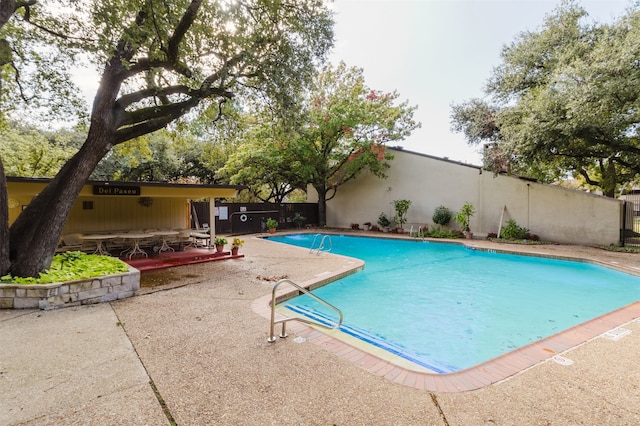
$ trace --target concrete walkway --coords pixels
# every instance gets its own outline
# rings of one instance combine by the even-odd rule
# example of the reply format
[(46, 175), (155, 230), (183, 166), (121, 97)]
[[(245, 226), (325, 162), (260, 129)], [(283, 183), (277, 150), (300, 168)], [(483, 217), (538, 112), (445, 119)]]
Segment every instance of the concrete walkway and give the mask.
[(132, 345), (111, 306), (105, 304), (79, 308), (66, 308), (55, 311), (13, 310), (0, 310), (0, 425), (26, 424), (76, 424), (113, 425), (166, 424), (167, 420), (150, 385), (150, 380)]
[[(437, 394), (404, 387), (371, 374), (309, 342), (295, 342), (294, 337), (267, 344), (268, 321), (252, 311), (251, 304), (269, 292), (275, 280), (286, 277), (300, 283), (340, 271), (354, 263), (352, 259), (333, 255), (309, 256), (307, 250), (246, 237), (243, 259), (180, 267), (143, 276), (143, 282), (171, 281), (160, 287), (144, 288), (141, 296), (104, 305), (48, 311), (0, 311), (0, 425), (106, 425), (156, 425), (176, 423), (180, 425), (502, 425), (595, 424), (640, 425), (640, 324), (632, 322), (624, 326), (633, 333), (615, 342), (599, 337), (562, 355), (574, 362), (569, 366), (547, 361), (503, 382), (472, 392)], [(577, 253), (634, 270), (640, 267), (640, 255), (569, 246), (507, 247), (567, 256)], [(472, 242), (486, 247), (487, 242)]]

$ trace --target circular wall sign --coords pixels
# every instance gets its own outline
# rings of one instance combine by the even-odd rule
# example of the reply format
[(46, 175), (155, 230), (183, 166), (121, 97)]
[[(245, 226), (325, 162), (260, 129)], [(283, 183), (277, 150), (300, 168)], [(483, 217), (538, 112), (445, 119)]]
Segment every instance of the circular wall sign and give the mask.
[(11, 198), (9, 198), (8, 201), (8, 207), (11, 208), (15, 208), (19, 206), (20, 204), (20, 203), (17, 199)]

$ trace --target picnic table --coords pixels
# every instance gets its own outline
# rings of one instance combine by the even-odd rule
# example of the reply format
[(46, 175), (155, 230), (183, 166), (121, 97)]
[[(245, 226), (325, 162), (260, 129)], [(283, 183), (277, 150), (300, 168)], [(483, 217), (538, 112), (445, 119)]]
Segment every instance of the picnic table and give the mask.
[(140, 246), (140, 241), (146, 238), (151, 238), (155, 235), (152, 233), (124, 233), (116, 235), (116, 237), (131, 241), (131, 247), (121, 252), (121, 256), (128, 256), (130, 260), (134, 255), (139, 254), (143, 255), (144, 257), (148, 257), (148, 254)]
[(173, 236), (179, 235), (179, 231), (175, 231), (167, 230), (165, 231), (155, 231), (154, 230), (153, 235), (162, 237), (162, 243), (159, 249), (158, 248), (158, 252), (169, 251), (176, 251), (171, 247), (170, 247), (167, 241), (168, 237)]
[(80, 238), (83, 240), (92, 241), (96, 243), (96, 249), (92, 252), (95, 254), (106, 255), (110, 255), (109, 251), (105, 248), (104, 242), (111, 239), (117, 238), (117, 235), (109, 234), (90, 234), (86, 235), (82, 235)]

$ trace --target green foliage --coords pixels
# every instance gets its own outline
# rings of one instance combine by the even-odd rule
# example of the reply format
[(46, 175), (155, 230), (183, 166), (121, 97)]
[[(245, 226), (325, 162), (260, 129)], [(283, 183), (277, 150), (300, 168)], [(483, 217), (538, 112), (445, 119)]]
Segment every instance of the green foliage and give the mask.
[(452, 214), (451, 210), (446, 207), (442, 205), (435, 209), (434, 213), (432, 217), (432, 221), (436, 224), (441, 225), (446, 225), (450, 222), (452, 218)]
[(453, 131), (465, 133), (464, 134), (469, 144), (475, 144), (491, 142), (498, 142), (500, 138), (499, 128), (495, 120), (498, 108), (487, 103), (480, 99), (471, 99), (465, 103), (452, 106), (451, 125)]
[(59, 3), (27, 1), (16, 2), (2, 1), (3, 12), (0, 21), (0, 37), (3, 51), (2, 60), (3, 65), (0, 75), (0, 85), (2, 92), (0, 99), (0, 121), (7, 118), (42, 125), (46, 123), (78, 120), (86, 117), (87, 106), (78, 89), (72, 81), (71, 76), (75, 68), (83, 62), (78, 54), (83, 50), (78, 40), (67, 36), (78, 28), (83, 21), (87, 22), (87, 15), (58, 13), (63, 7)]
[(96, 180), (154, 181), (193, 182), (209, 184), (214, 183), (215, 170), (210, 170), (205, 163), (205, 150), (208, 146), (207, 142), (198, 141), (191, 135), (187, 133), (179, 133), (162, 129), (149, 135), (145, 135), (116, 147), (98, 164), (91, 177)]
[(512, 240), (519, 240), (526, 239), (529, 234), (529, 229), (519, 226), (514, 219), (509, 219), (501, 231), (501, 238)]
[(285, 119), (274, 117), (263, 110), (253, 118), (254, 123), (250, 125), (251, 117), (244, 117), (249, 129), (239, 139), (239, 144), (236, 150), (232, 153), (223, 168), (218, 171), (218, 176), (222, 176), (228, 179), (230, 183), (248, 185), (252, 193), (262, 201), (280, 203), (290, 194), (297, 190), (306, 190), (307, 180), (304, 172), (305, 160), (299, 153), (297, 142), (299, 136), (294, 128), (289, 127)]
[[(299, 94), (306, 90), (319, 64), (324, 61), (333, 43), (333, 16), (325, 2), (314, 0), (172, 1), (104, 1), (87, 0), (61, 4), (57, 2), (17, 2), (18, 8), (0, 16), (0, 37), (8, 40), (14, 54), (20, 52), (33, 59), (16, 74), (5, 65), (2, 83), (13, 84), (9, 91), (16, 98), (38, 102), (37, 94), (49, 91), (54, 95), (42, 99), (77, 99), (71, 91), (69, 72), (78, 64), (72, 54), (87, 58), (102, 74), (93, 104), (85, 143), (11, 225), (11, 250), (16, 255), (9, 259), (8, 250), (0, 250), (0, 267), (3, 272), (10, 269), (20, 275), (33, 276), (48, 268), (57, 242), (82, 183), (87, 180), (101, 159), (116, 146), (162, 129), (181, 120), (187, 122), (204, 115), (212, 122), (218, 121), (226, 103), (234, 98), (240, 105), (269, 104), (277, 114), (297, 104)], [(34, 74), (29, 87), (8, 83), (30, 72)], [(8, 245), (6, 226), (0, 225), (1, 249)], [(24, 12), (24, 5), (29, 5), (29, 20)], [(10, 22), (1, 21), (13, 12)], [(40, 87), (47, 89), (39, 92), (31, 89)]]
[(378, 222), (377, 220), (378, 225), (382, 228), (386, 228), (390, 226), (391, 224), (391, 222), (387, 216), (384, 212), (381, 212), (378, 218)]
[(415, 235), (418, 238), (434, 238), (453, 239), (460, 238), (464, 235), (460, 231), (456, 230), (446, 229), (435, 228), (431, 229), (424, 229)]
[(412, 202), (411, 200), (402, 199), (400, 200), (396, 200), (392, 201), (396, 214), (394, 218), (394, 222), (401, 227), (407, 222), (406, 215), (410, 206), (411, 206)]
[(306, 217), (303, 216), (298, 212), (297, 211), (292, 219), (293, 224), (294, 223), (297, 228), (301, 228), (301, 227), (304, 223), (306, 221)]
[[(312, 184), (319, 193), (321, 203), (334, 196), (337, 188), (367, 169), (379, 177), (384, 177), (392, 156), (386, 152), (383, 145), (389, 142), (401, 140), (420, 125), (413, 120), (414, 108), (405, 102), (397, 104), (398, 94), (375, 91), (365, 86), (363, 70), (340, 63), (337, 67), (329, 66), (316, 76), (311, 90), (300, 100), (301, 110), (292, 108), (284, 115), (274, 115), (270, 108), (257, 111), (253, 114), (254, 120), (237, 151), (232, 155), (220, 174), (228, 177), (231, 183), (249, 185), (254, 194), (264, 200), (279, 202), (296, 189), (305, 190), (308, 184)], [(320, 217), (321, 223), (327, 219)]]
[(602, 245), (597, 246), (602, 249), (617, 252), (639, 253), (640, 253), (640, 247), (634, 246), (628, 246), (610, 245), (606, 246)]
[(271, 229), (273, 228), (277, 228), (279, 224), (277, 220), (270, 218), (269, 217), (266, 221), (266, 224), (267, 228)]
[(228, 243), (228, 241), (226, 238), (222, 237), (216, 237), (214, 240), (214, 245), (218, 246), (219, 245), (224, 245)]
[(302, 160), (300, 172), (305, 181), (313, 185), (318, 193), (320, 206), (320, 225), (326, 224), (325, 209), (326, 201), (332, 198), (340, 186), (356, 177), (362, 171), (367, 170), (375, 176), (383, 178), (393, 156), (386, 151), (384, 145), (388, 143), (404, 139), (416, 128), (421, 125), (412, 118), (416, 106), (409, 106), (407, 102), (397, 103), (399, 96), (397, 92), (386, 93), (368, 88), (365, 84), (363, 70), (340, 63), (336, 66), (328, 66), (317, 76), (304, 106), (300, 120), (300, 136), (295, 142), (295, 149), (298, 157)]
[(639, 138), (637, 104), (640, 98), (640, 68), (636, 65), (640, 53), (640, 12), (638, 3), (630, 6), (627, 13), (610, 24), (587, 23), (585, 10), (573, 2), (564, 2), (552, 14), (548, 15), (538, 31), (520, 33), (513, 42), (502, 49), (502, 63), (495, 67), (486, 87), (488, 101), (472, 100), (453, 108), (452, 129), (464, 132), (469, 144), (492, 143), (490, 152), (485, 152), (485, 166), (495, 172), (509, 172), (528, 175), (549, 182), (571, 175), (580, 177), (585, 186), (601, 188), (607, 196), (614, 196), (620, 184), (633, 180), (640, 174)]
[(13, 121), (8, 121), (7, 126), (0, 129), (0, 138), (2, 142), (0, 146), (0, 156), (4, 164), (6, 175), (26, 177), (52, 177), (59, 171), (62, 166), (77, 150), (86, 136), (86, 131), (78, 129), (72, 131), (64, 130), (53, 132), (41, 130), (33, 126), (26, 125)]
[(87, 254), (83, 252), (75, 251), (58, 254), (54, 257), (49, 269), (41, 273), (38, 278), (32, 277), (14, 277), (7, 275), (0, 278), (0, 282), (5, 283), (30, 284), (43, 284), (77, 280), (114, 274), (123, 273), (128, 271), (128, 265), (115, 257)]
[(465, 202), (461, 210), (456, 213), (455, 219), (460, 225), (463, 231), (468, 232), (470, 231), (469, 222), (470, 224), (470, 219), (475, 213), (475, 209), (473, 205), (469, 202)]

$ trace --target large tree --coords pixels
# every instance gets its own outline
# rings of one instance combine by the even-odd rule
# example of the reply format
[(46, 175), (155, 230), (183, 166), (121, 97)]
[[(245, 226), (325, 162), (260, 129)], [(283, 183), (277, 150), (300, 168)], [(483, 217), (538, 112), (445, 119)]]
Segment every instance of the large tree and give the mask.
[[(259, 89), (268, 97), (279, 99), (278, 104), (284, 105), (309, 77), (332, 44), (332, 17), (321, 0), (247, 0), (229, 1), (175, 0), (170, 3), (156, 0), (121, 0), (106, 2), (96, 1), (72, 2), (76, 9), (87, 14), (77, 27), (65, 27), (69, 40), (83, 49), (102, 70), (100, 84), (93, 103), (87, 139), (81, 148), (63, 167), (53, 180), (23, 211), (10, 228), (10, 272), (15, 275), (33, 276), (48, 267), (71, 208), (80, 190), (98, 163), (114, 146), (163, 128), (178, 119), (195, 115), (207, 109), (211, 103), (222, 105), (227, 100), (251, 90)], [(33, 31), (40, 31), (48, 22), (43, 20)]]
[[(244, 134), (244, 115), (235, 101), (225, 103), (221, 117), (218, 107), (210, 108), (195, 119), (149, 134), (115, 147), (101, 161), (90, 177), (96, 180), (157, 181), (212, 184), (217, 183), (230, 183), (218, 175), (217, 171), (222, 168), (238, 143), (239, 135)], [(215, 126), (210, 125), (215, 119)]]
[(421, 124), (412, 119), (416, 106), (410, 106), (407, 101), (396, 103), (400, 95), (396, 92), (386, 93), (368, 88), (365, 83), (362, 69), (341, 63), (336, 66), (329, 66), (315, 78), (313, 87), (308, 97), (302, 117), (303, 121), (298, 137), (291, 146), (300, 161), (299, 172), (306, 182), (312, 185), (318, 193), (319, 225), (326, 225), (326, 202), (334, 197), (339, 187), (366, 170), (378, 177), (383, 178), (393, 156), (384, 150), (386, 144), (402, 140)]
[(221, 172), (229, 175), (232, 182), (249, 185), (257, 196), (265, 186), (269, 189), (265, 198), (280, 200), (296, 189), (306, 189), (307, 185), (312, 185), (318, 193), (319, 225), (326, 225), (326, 202), (334, 197), (339, 187), (366, 170), (379, 177), (383, 178), (393, 156), (385, 151), (385, 144), (403, 139), (421, 124), (413, 120), (414, 107), (405, 102), (397, 103), (398, 92), (385, 93), (367, 88), (362, 69), (348, 66), (342, 62), (336, 66), (329, 65), (318, 73), (310, 90), (301, 94), (299, 108), (291, 110), (285, 115), (271, 114), (269, 110), (255, 114), (255, 123), (238, 149)]
[(640, 65), (640, 12), (637, 5), (612, 24), (588, 23), (585, 10), (571, 2), (565, 2), (545, 19), (544, 25), (537, 31), (524, 32), (502, 50), (502, 63), (495, 68), (486, 88), (488, 100), (474, 100), (452, 107), (452, 129), (464, 132), (470, 144), (488, 143), (484, 163), (495, 171), (509, 170), (532, 175), (547, 182), (571, 174), (582, 177), (586, 183), (601, 188), (606, 195), (614, 196), (619, 185), (636, 177), (640, 172)]
[(300, 171), (306, 159), (300, 156), (295, 142), (299, 136), (297, 123), (290, 121), (292, 114), (287, 117), (276, 117), (270, 114), (270, 109), (265, 109), (246, 118), (245, 122), (253, 122), (241, 138), (237, 148), (230, 156), (224, 167), (218, 171), (219, 176), (226, 178), (230, 183), (247, 185), (252, 195), (261, 201), (279, 203), (283, 202), (288, 195), (297, 189), (306, 190), (307, 181)]
[[(75, 116), (83, 107), (79, 97), (68, 98), (69, 93), (74, 93), (74, 86), (70, 78), (70, 70), (74, 65), (74, 59), (77, 52), (73, 45), (66, 43), (66, 38), (58, 31), (64, 31), (66, 19), (53, 17), (41, 17), (36, 7), (36, 0), (0, 0), (0, 126), (6, 126), (6, 117), (19, 116), (22, 120), (26, 117), (53, 118)], [(0, 273), (7, 272), (11, 264), (9, 259), (10, 247), (8, 220), (7, 188), (4, 165), (0, 157)], [(41, 24), (49, 30), (32, 31)], [(25, 109), (26, 104), (30, 105), (30, 110)]]
[(6, 163), (5, 170), (6, 174), (10, 176), (37, 177), (53, 177), (67, 160), (73, 156), (86, 137), (86, 130), (80, 126), (70, 130), (62, 129), (55, 131), (45, 131), (34, 126), (23, 124), (13, 121), (8, 121), (4, 127), (0, 128), (0, 158)]

